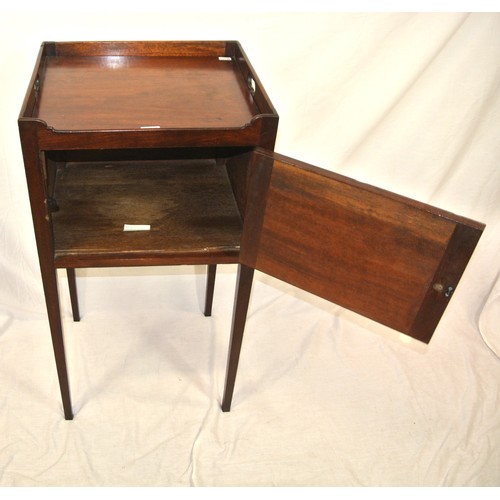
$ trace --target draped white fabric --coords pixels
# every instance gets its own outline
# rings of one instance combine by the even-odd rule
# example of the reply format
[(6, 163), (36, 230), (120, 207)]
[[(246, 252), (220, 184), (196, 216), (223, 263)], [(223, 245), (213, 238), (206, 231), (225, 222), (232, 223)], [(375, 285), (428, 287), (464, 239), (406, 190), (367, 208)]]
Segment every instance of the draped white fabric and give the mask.
[[(54, 10), (43, 13), (11, 12), (0, 17), (0, 405), (0, 485), (240, 486), (500, 485), (500, 99), (500, 13), (359, 13), (235, 14), (117, 13), (67, 13)], [(235, 282), (235, 266), (219, 268), (212, 319), (201, 315), (205, 269), (196, 267), (98, 270), (79, 270), (78, 275), (82, 322), (72, 323), (64, 274), (60, 276), (64, 328), (75, 421), (64, 422), (53, 360), (16, 121), (41, 41), (89, 39), (239, 39), (281, 116), (276, 151), (488, 224), (486, 229), (431, 343), (427, 346), (261, 274), (256, 275), (232, 409), (227, 415), (220, 411)]]

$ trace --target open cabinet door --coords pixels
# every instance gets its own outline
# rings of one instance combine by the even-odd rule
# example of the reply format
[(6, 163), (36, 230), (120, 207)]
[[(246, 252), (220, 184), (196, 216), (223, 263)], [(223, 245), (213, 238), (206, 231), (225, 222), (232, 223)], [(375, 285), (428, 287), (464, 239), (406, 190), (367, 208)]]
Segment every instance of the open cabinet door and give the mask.
[(424, 342), (429, 342), (481, 235), (484, 225), (307, 164), (265, 150), (256, 150), (251, 154), (247, 186), (247, 197), (240, 253), (240, 263), (223, 409), (229, 411), (231, 402), (254, 268)]

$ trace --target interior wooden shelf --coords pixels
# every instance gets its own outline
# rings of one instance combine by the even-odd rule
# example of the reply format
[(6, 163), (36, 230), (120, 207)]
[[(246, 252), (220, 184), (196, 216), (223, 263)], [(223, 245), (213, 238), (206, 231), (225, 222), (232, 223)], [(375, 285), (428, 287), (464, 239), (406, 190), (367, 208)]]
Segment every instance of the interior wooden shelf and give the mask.
[[(59, 209), (52, 213), (54, 235), (56, 267), (78, 267), (91, 266), (98, 261), (104, 266), (103, 256), (107, 259), (137, 260), (155, 258), (164, 259), (166, 263), (179, 257), (198, 263), (209, 263), (215, 258), (220, 262), (236, 262), (239, 252), (242, 223), (227, 174), (226, 167), (212, 159), (184, 159), (180, 160), (101, 162), (69, 162), (60, 164), (57, 170), (54, 197)], [(124, 231), (124, 225), (150, 225), (150, 230)]]

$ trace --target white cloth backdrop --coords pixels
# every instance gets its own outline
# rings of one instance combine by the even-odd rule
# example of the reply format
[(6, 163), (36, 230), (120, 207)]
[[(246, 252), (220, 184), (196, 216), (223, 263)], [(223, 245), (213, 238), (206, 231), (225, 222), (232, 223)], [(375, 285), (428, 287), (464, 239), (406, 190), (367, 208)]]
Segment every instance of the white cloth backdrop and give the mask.
[[(47, 7), (45, 12), (4, 12), (0, 19), (0, 485), (180, 485), (302, 485), (500, 485), (500, 138), (500, 13), (386, 13), (248, 14), (148, 12), (63, 12)], [(61, 275), (65, 336), (75, 419), (69, 423), (63, 419), (44, 305), (16, 120), (40, 43), (45, 40), (108, 40), (113, 39), (239, 39), (281, 116), (276, 151), (486, 223), (487, 228), (430, 345), (426, 346), (263, 275), (256, 278), (231, 414), (220, 411), (235, 280), (235, 266), (222, 266), (217, 279), (213, 318), (201, 315), (205, 270), (195, 267), (79, 271), (82, 322), (71, 322), (65, 279)]]

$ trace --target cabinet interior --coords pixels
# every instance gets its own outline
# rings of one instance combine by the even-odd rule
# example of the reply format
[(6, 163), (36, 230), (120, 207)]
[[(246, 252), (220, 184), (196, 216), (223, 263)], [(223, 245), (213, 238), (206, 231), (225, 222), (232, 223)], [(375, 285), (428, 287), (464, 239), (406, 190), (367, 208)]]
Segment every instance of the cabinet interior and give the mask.
[[(91, 267), (107, 265), (114, 260), (126, 260), (131, 264), (141, 265), (145, 259), (157, 259), (165, 263), (175, 263), (176, 259), (202, 264), (214, 262), (237, 262), (246, 200), (249, 148), (171, 148), (167, 149), (52, 151), (45, 153), (46, 177), (53, 227), (54, 254), (56, 267)], [(125, 225), (142, 230), (124, 231)]]

